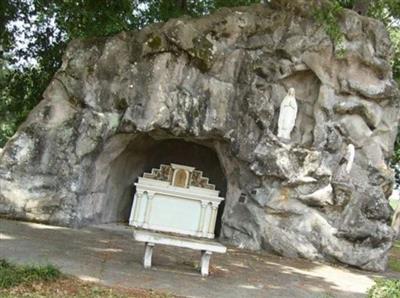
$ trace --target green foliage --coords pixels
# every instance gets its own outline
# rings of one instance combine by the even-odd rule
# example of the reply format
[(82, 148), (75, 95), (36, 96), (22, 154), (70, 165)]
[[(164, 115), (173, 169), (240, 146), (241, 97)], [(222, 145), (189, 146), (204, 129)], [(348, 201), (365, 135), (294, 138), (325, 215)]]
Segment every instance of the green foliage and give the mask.
[(389, 33), (392, 43), (394, 51), (394, 55), (392, 61), (393, 75), (396, 80), (400, 83), (400, 1), (396, 0), (376, 0), (371, 2), (368, 11), (368, 16), (372, 17), (379, 20), (383, 22)]
[(136, 8), (139, 10), (138, 17), (138, 21), (139, 27), (155, 22), (166, 21), (172, 18), (176, 18), (185, 15), (195, 17), (208, 14), (221, 7), (230, 7), (250, 5), (256, 3), (260, 3), (260, 0), (184, 0), (139, 0), (140, 5)]
[(342, 7), (344, 8), (351, 9), (354, 7), (355, 1), (353, 0), (337, 0), (336, 2)]
[(137, 27), (137, 21), (133, 13), (135, 8), (134, 1), (128, 0), (106, 0), (100, 1), (96, 0), (74, 1), (57, 0), (53, 1), (41, 0), (34, 1), (35, 7), (35, 11), (38, 17), (38, 22), (42, 23), (50, 19), (54, 19), (58, 29), (66, 35), (67, 39), (82, 37), (105, 36), (111, 35), (120, 31), (133, 29)]
[(3, 71), (3, 77), (0, 81), (0, 98), (2, 99), (0, 102), (0, 147), (13, 135), (16, 129), (24, 120), (30, 111), (38, 102), (41, 97), (42, 90), (49, 84), (52, 74), (42, 68), (35, 67), (24, 70), (12, 69)]
[[(19, 14), (22, 12), (26, 13), (29, 9), (29, 5), (27, 3), (16, 1), (0, 1), (0, 58), (4, 55), (4, 53), (12, 47), (15, 42), (15, 37), (12, 30), (6, 27), (9, 23), (9, 22), (19, 18)], [(0, 60), (0, 65), (2, 64), (1, 59)]]
[(376, 281), (375, 285), (368, 291), (368, 297), (371, 298), (400, 298), (400, 280), (382, 279)]
[(12, 287), (22, 283), (28, 283), (36, 281), (49, 281), (54, 280), (62, 276), (59, 270), (53, 266), (49, 265), (45, 266), (18, 266), (10, 263), (0, 258), (0, 289)]
[(340, 45), (343, 40), (344, 36), (342, 32), (338, 22), (338, 18), (343, 9), (343, 7), (336, 1), (327, 2), (325, 6), (314, 9), (313, 15), (317, 22), (321, 23), (323, 25), (326, 32), (329, 36), (336, 46), (341, 46)]
[(390, 259), (389, 262), (389, 267), (392, 271), (399, 272), (400, 272), (400, 260), (394, 259)]
[(399, 84), (400, 86), (400, 25), (399, 27), (395, 27), (390, 29), (389, 32), (391, 40), (393, 45), (394, 51), (394, 55), (392, 60), (392, 64), (393, 76)]
[(392, 169), (393, 167), (395, 177), (396, 187), (399, 187), (400, 183), (400, 129), (399, 129), (395, 143), (394, 148), (394, 153), (390, 162)]
[[(392, 61), (391, 61), (393, 73), (393, 77), (397, 82), (400, 86), (400, 1), (396, 0), (376, 0), (372, 1), (368, 11), (368, 15), (374, 18), (378, 19), (383, 22), (387, 29), (391, 40), (394, 52)], [(400, 185), (400, 130), (396, 138), (395, 149), (394, 154), (391, 163), (393, 168), (395, 172), (395, 177), (397, 186)]]
[[(389, 257), (388, 265), (389, 269), (396, 272), (400, 272), (400, 258), (399, 260), (400, 252), (400, 241), (395, 241), (393, 244), (393, 246), (390, 254)], [(394, 210), (396, 209), (398, 202), (399, 201), (395, 201), (396, 205), (395, 204), (391, 205)]]
[(370, 1), (370, 5), (368, 11), (368, 16), (378, 19), (384, 23), (386, 27), (390, 27), (397, 26), (398, 21), (396, 21), (400, 16), (400, 2), (397, 0), (373, 0), (375, 1)]
[(365, 13), (371, 17), (380, 20), (384, 24), (388, 31), (393, 46), (394, 54), (391, 62), (392, 66), (394, 79), (400, 83), (400, 1), (396, 0), (378, 0), (374, 1), (366, 0), (331, 0), (324, 5), (324, 6), (316, 8), (313, 12), (314, 18), (321, 24), (322, 24), (326, 32), (334, 43), (336, 52), (340, 57), (344, 52), (341, 45), (344, 40), (344, 36), (338, 22), (338, 18), (343, 8), (359, 10), (358, 9), (365, 9)]
[(395, 148), (394, 152), (393, 161), (395, 163), (400, 163), (400, 130), (399, 130), (396, 140), (395, 144)]

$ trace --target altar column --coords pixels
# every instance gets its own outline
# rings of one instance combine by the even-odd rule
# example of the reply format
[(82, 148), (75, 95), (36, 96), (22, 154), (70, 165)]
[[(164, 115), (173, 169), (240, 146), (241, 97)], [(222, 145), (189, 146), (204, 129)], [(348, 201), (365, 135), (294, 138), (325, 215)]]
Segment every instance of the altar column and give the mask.
[(197, 234), (201, 237), (204, 236), (204, 229), (205, 219), (207, 203), (206, 201), (202, 201), (200, 202), (201, 206), (199, 221)]
[(210, 236), (214, 237), (215, 224), (216, 222), (218, 208), (218, 204), (214, 203), (211, 203), (211, 216), (209, 228), (208, 232)]
[(143, 227), (146, 228), (150, 227), (149, 226), (149, 222), (152, 205), (152, 203), (155, 193), (147, 193), (147, 202), (144, 217)]

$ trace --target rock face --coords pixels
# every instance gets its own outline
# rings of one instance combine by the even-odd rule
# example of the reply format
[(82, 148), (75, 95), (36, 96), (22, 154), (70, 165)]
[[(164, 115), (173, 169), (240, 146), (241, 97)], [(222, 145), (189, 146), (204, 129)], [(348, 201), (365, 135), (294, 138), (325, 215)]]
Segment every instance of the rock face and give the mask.
[[(256, 250), (267, 249), (283, 255), (337, 261), (370, 270), (384, 270), (394, 234), (390, 226), (391, 209), (387, 200), (392, 188), (392, 174), (385, 161), (391, 156), (399, 118), (398, 100), (399, 92), (393, 80), (389, 61), (391, 53), (389, 39), (381, 23), (345, 10), (339, 23), (346, 37), (342, 45), (345, 55), (339, 55), (323, 28), (311, 18), (276, 7), (270, 8), (260, 5), (245, 8), (223, 9), (210, 16), (194, 19), (183, 18), (149, 26), (138, 32), (124, 32), (110, 38), (72, 41), (65, 53), (62, 66), (47, 89), (40, 104), (35, 108), (13, 138), (8, 142), (0, 156), (0, 214), (12, 217), (75, 226), (99, 222), (126, 221), (132, 199), (134, 180), (144, 172), (164, 162), (178, 162), (200, 168), (226, 197), (219, 237), (239, 247)], [(291, 87), (295, 88), (298, 114), (290, 142), (283, 142), (276, 137), (280, 103)], [(346, 173), (348, 144), (355, 144), (355, 156), (351, 171)]]

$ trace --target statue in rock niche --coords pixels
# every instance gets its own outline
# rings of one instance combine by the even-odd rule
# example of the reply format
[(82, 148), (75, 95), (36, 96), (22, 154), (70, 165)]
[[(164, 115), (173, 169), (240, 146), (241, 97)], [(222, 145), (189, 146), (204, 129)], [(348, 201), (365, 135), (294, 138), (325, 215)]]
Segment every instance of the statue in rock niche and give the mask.
[(295, 88), (290, 88), (287, 94), (281, 103), (280, 108), (278, 123), (278, 137), (285, 140), (290, 140), (290, 136), (295, 124), (298, 109), (297, 104), (295, 97)]

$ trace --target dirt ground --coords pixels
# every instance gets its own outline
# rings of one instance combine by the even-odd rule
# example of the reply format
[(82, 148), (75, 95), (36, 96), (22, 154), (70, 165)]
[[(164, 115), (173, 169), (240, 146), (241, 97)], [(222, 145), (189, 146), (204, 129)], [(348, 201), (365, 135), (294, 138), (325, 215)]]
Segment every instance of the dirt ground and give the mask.
[(52, 264), (58, 267), (62, 272), (75, 276), (79, 279), (128, 290), (144, 289), (181, 296), (200, 297), (364, 297), (366, 292), (373, 284), (376, 277), (400, 278), (400, 273), (390, 270), (382, 274), (362, 271), (355, 269), (298, 259), (284, 258), (264, 252), (251, 252), (229, 247), (227, 254), (213, 254), (211, 261), (211, 275), (207, 278), (202, 278), (198, 271), (200, 257), (199, 253), (186, 249), (164, 246), (155, 246), (153, 258), (153, 268), (149, 270), (143, 269), (142, 264), (144, 245), (132, 240), (132, 231), (129, 227), (112, 225), (87, 228), (78, 230), (46, 225), (0, 219), (0, 257), (21, 264)]
[(170, 298), (177, 297), (168, 293), (164, 293), (151, 290), (141, 289), (130, 289), (118, 287), (107, 287), (93, 283), (85, 282), (73, 277), (64, 277), (55, 281), (35, 282), (28, 284), (22, 284), (18, 286), (7, 289), (0, 290), (0, 297), (5, 298), (25, 297), (28, 298), (51, 297), (64, 298), (98, 298), (102, 297), (113, 298), (125, 298), (129, 297), (152, 298)]

